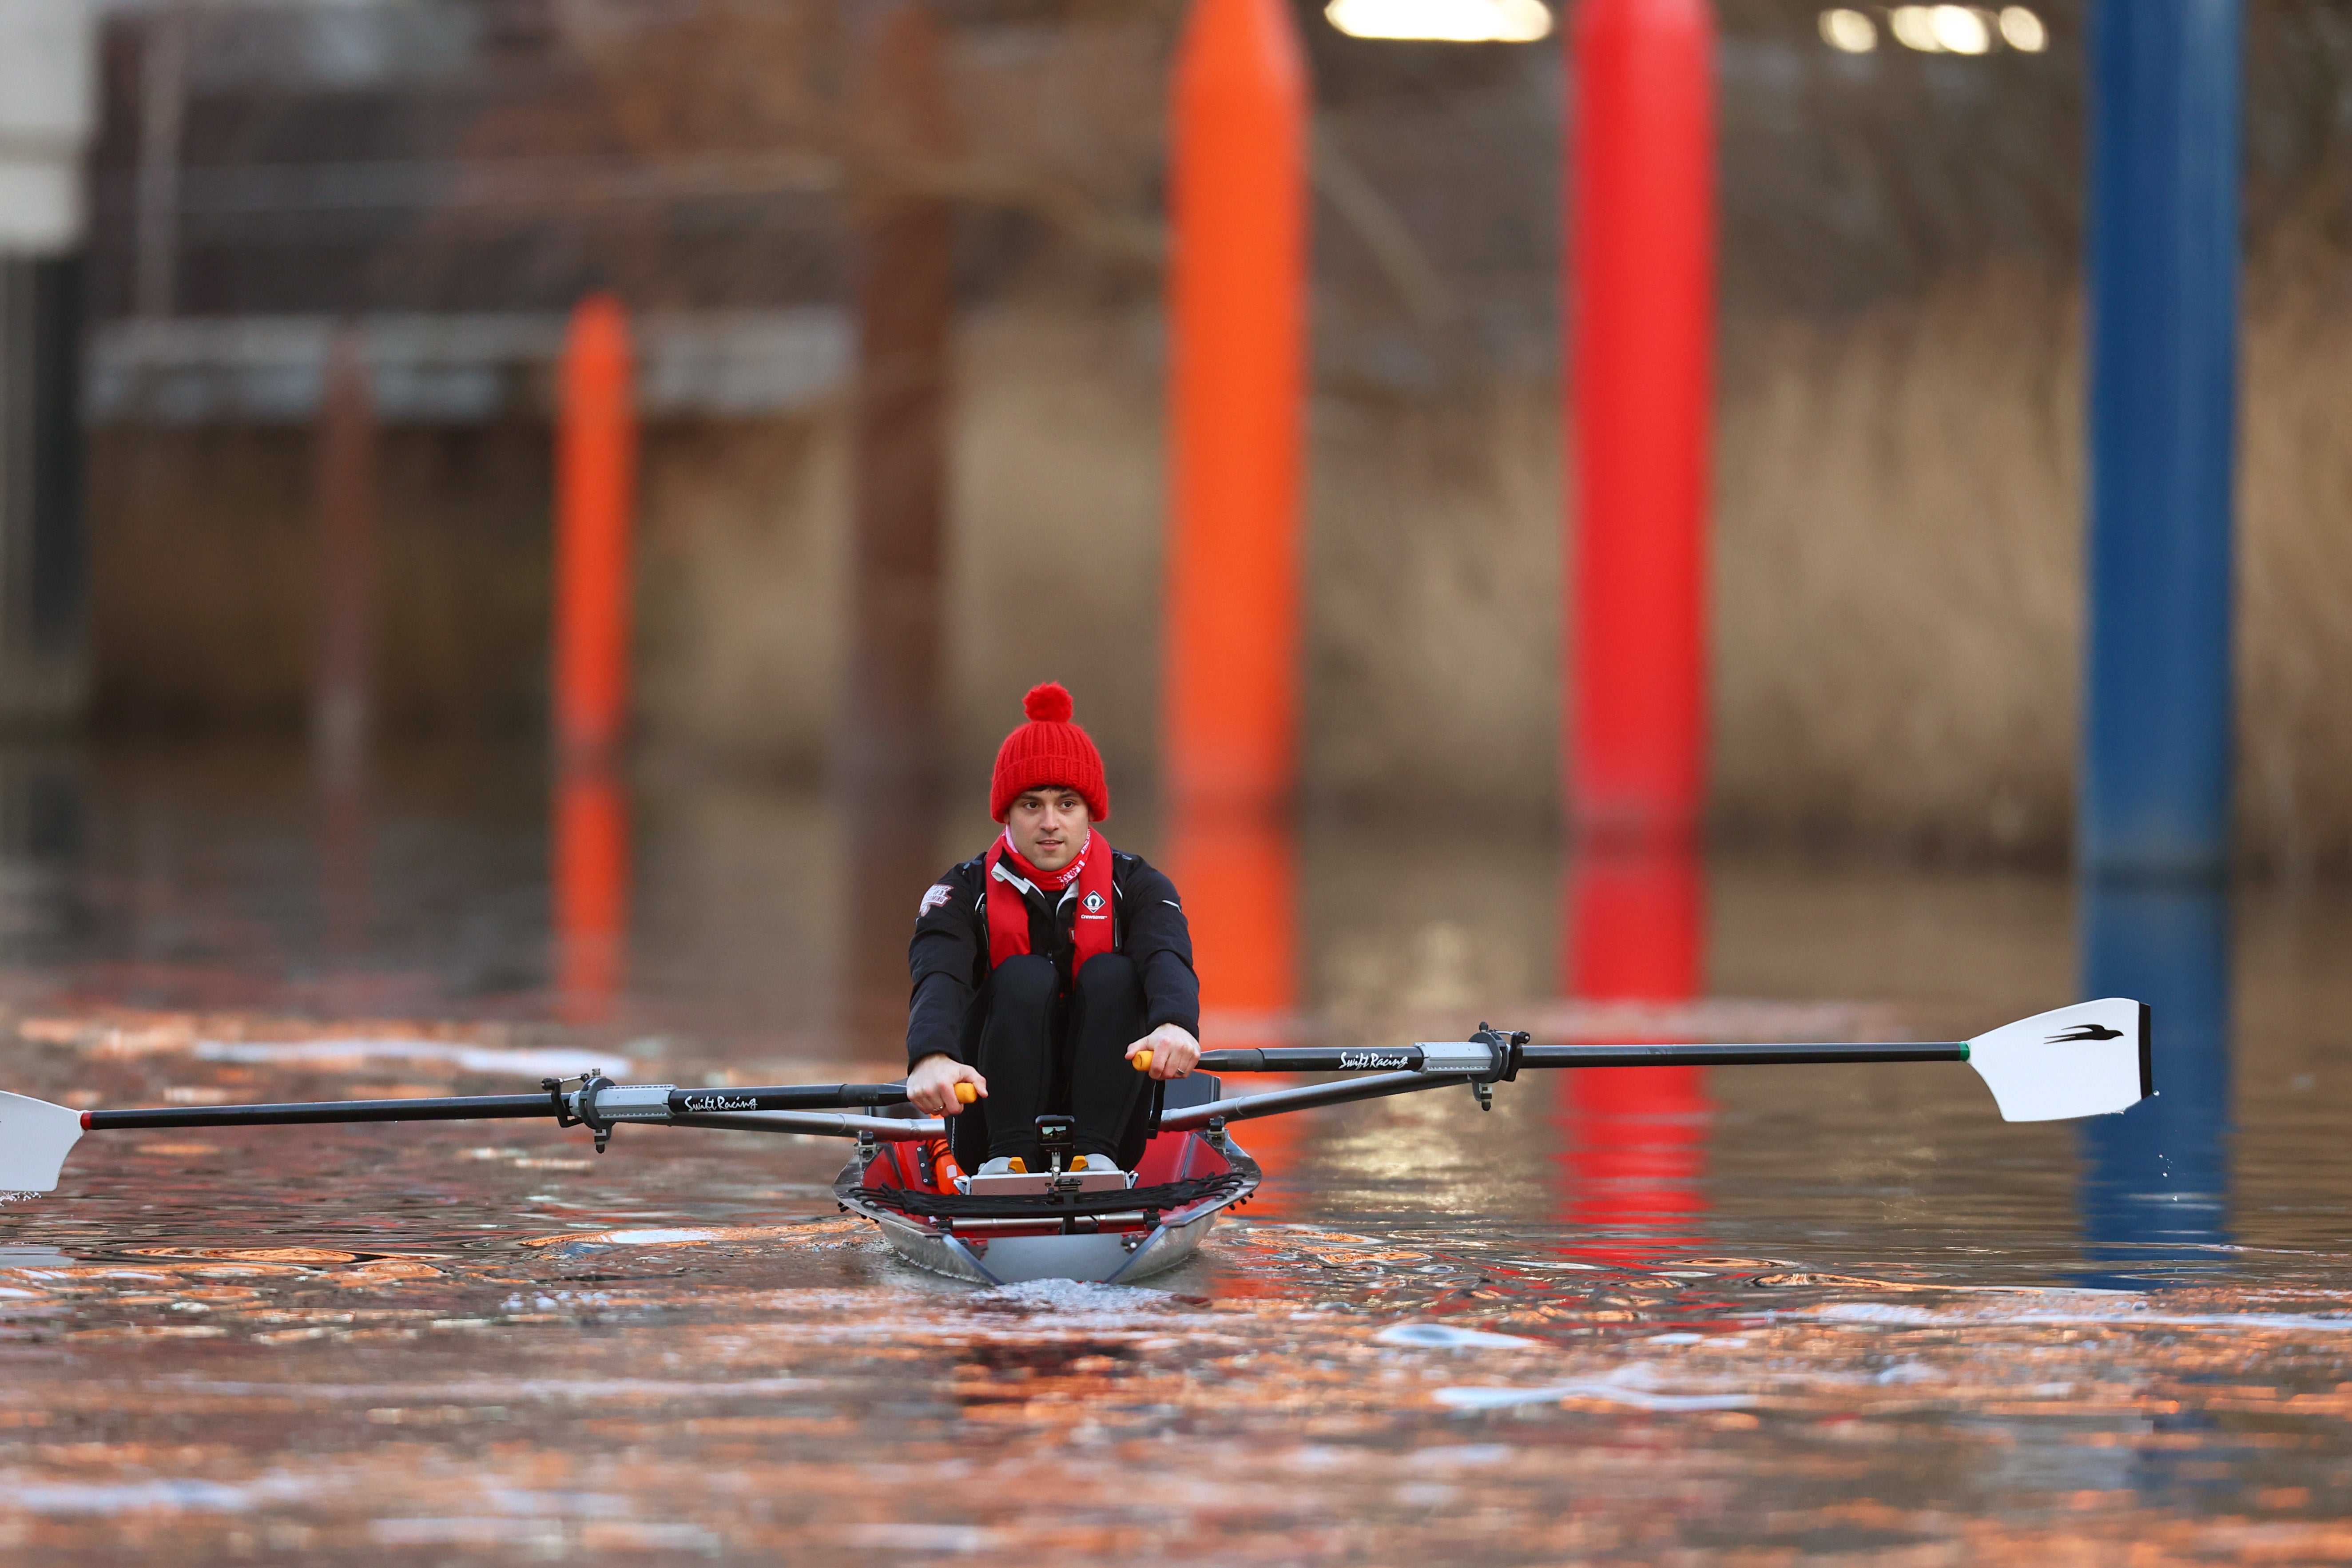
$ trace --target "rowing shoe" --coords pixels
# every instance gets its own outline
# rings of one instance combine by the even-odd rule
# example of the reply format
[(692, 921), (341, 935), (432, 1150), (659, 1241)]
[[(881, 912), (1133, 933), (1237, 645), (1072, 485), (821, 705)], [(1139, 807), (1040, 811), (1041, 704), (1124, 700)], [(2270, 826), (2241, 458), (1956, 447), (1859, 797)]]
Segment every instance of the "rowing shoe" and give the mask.
[[(1465, 1083), (1490, 1108), (1495, 1086), (1538, 1068), (1965, 1061), (1984, 1079), (2004, 1121), (2052, 1121), (2119, 1112), (2153, 1093), (2150, 1012), (2137, 1001), (2109, 997), (2044, 1013), (1961, 1042), (1532, 1045), (1526, 1034), (1482, 1027), (1468, 1039), (1380, 1049), (1299, 1047), (1204, 1051), (1195, 1075), (1162, 1084), (1143, 1157), (1111, 1187), (1055, 1160), (1028, 1193), (980, 1195), (959, 1192), (932, 1161), (931, 1142), (945, 1137), (945, 1121), (915, 1114), (902, 1082), (708, 1089), (617, 1084), (601, 1074), (542, 1082), (541, 1093), (395, 1100), (79, 1110), (0, 1091), (0, 1192), (53, 1192), (67, 1155), (85, 1131), (391, 1121), (543, 1119), (588, 1129), (600, 1153), (621, 1123), (854, 1138), (858, 1152), (835, 1184), (843, 1207), (875, 1222), (896, 1250), (927, 1268), (987, 1284), (1041, 1278), (1133, 1279), (1171, 1266), (1193, 1252), (1215, 1216), (1254, 1193), (1261, 1173), (1225, 1131), (1237, 1121)], [(1223, 1099), (1220, 1073), (1338, 1073), (1325, 1081)]]

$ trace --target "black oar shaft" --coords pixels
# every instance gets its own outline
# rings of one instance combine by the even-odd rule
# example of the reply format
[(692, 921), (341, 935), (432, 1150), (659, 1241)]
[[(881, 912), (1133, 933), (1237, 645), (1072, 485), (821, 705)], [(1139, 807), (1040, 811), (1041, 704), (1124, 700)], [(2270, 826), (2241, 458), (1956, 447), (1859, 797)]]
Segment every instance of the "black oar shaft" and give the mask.
[(553, 1117), (556, 1110), (545, 1092), (534, 1094), (273, 1104), (97, 1110), (82, 1113), (86, 1130), (184, 1128)]
[[(1968, 1060), (1969, 1051), (1965, 1042), (1859, 1042), (1801, 1044), (1676, 1044), (1522, 1047), (1519, 1066), (1526, 1069), (1696, 1065), (1741, 1065)], [(1215, 1120), (1236, 1121), (1475, 1081), (1482, 1075), (1454, 1070), (1418, 1070), (1421, 1052), (1410, 1047), (1415, 1067), (1213, 1101), (1163, 1115), (1159, 1124), (1164, 1131), (1197, 1128)], [(1233, 1072), (1265, 1070), (1344, 1070), (1367, 1065), (1352, 1059), (1341, 1066), (1336, 1058), (1372, 1056), (1387, 1058), (1381, 1065), (1393, 1068), (1400, 1052), (1324, 1051), (1307, 1048), (1203, 1052), (1201, 1067)]]
[[(87, 1130), (187, 1128), (553, 1117), (557, 1113), (548, 1093), (534, 1094), (195, 1107), (166, 1107), (94, 1110), (84, 1113)], [(903, 1083), (756, 1087), (739, 1089), (671, 1089), (667, 1096), (669, 1115), (682, 1117), (715, 1111), (815, 1110), (900, 1104), (908, 1100)]]
[[(1529, 1068), (1565, 1068), (1675, 1065), (1769, 1065), (1887, 1061), (1967, 1060), (1968, 1051), (1963, 1042), (1843, 1042), (1840, 1043), (1673, 1043), (1527, 1046), (1519, 1048), (1518, 1066)], [(1420, 1045), (1379, 1048), (1280, 1047), (1203, 1051), (1198, 1068), (1223, 1073), (1433, 1070), (1449, 1077), (1463, 1069), (1449, 1058), (1442, 1066)]]
[(1856, 1042), (1790, 1044), (1700, 1043), (1528, 1046), (1521, 1048), (1520, 1067), (1530, 1068), (1572, 1068), (1678, 1065), (1697, 1066), (1838, 1064), (1870, 1062), (1963, 1061), (1969, 1056), (1966, 1042)]

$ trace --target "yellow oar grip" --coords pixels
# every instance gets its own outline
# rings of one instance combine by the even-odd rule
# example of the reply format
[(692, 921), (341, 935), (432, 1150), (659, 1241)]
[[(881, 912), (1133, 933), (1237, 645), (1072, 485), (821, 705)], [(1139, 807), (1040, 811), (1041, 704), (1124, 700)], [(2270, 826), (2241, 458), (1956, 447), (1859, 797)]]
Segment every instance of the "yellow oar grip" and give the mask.
[(1136, 1054), (1131, 1059), (1137, 1071), (1149, 1071), (1152, 1064), (1153, 1054), (1150, 1049)]
[(978, 1097), (977, 1089), (969, 1081), (959, 1081), (954, 1086), (954, 1096), (959, 1102), (965, 1104), (974, 1103)]

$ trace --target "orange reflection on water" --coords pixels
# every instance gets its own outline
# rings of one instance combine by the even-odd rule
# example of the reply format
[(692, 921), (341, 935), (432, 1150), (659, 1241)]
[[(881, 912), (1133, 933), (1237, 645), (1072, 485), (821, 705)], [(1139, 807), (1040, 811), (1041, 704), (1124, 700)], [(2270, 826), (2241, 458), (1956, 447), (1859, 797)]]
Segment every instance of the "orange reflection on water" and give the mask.
[(607, 1016), (623, 978), (631, 876), (630, 837), (626, 793), (609, 767), (577, 763), (560, 769), (554, 801), (552, 894), (555, 943), (555, 987), (557, 1014), (569, 1023), (596, 1022)]
[[(1257, 1048), (1291, 1043), (1297, 998), (1297, 855), (1295, 830), (1286, 817), (1237, 806), (1179, 805), (1165, 865), (1186, 910), (1202, 994), (1204, 1049)], [(1277, 1116), (1248, 1121), (1236, 1131), (1243, 1146), (1266, 1169), (1271, 1181), (1252, 1205), (1252, 1213), (1274, 1218), (1285, 1212), (1282, 1178), (1299, 1133), (1292, 1117)], [(1284, 1087), (1287, 1077), (1255, 1073), (1225, 1079), (1227, 1098)]]
[[(1609, 1237), (1579, 1253), (1620, 1261), (1647, 1260), (1698, 1246), (1710, 1109), (1700, 1068), (1581, 1069), (1562, 1074), (1559, 1123), (1566, 1137), (1567, 1216), (1573, 1225)], [(1589, 1000), (1662, 1002), (1688, 999), (1701, 990), (1704, 961), (1704, 882), (1698, 859), (1689, 849), (1588, 847), (1572, 863), (1567, 879), (1562, 974), (1570, 994)]]

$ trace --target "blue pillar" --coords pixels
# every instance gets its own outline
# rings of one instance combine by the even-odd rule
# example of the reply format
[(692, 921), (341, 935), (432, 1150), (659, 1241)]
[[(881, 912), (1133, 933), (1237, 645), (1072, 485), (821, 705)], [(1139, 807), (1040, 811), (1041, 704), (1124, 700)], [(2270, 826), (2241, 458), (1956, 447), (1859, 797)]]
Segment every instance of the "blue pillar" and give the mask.
[(2079, 864), (2095, 876), (2217, 878), (2228, 868), (2231, 749), (2231, 594), (2242, 26), (2240, 0), (2093, 0), (2091, 17), (2090, 339), (2088, 629), (2078, 841)]

